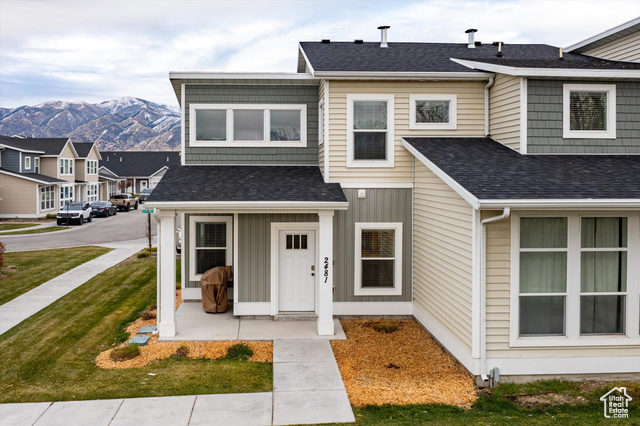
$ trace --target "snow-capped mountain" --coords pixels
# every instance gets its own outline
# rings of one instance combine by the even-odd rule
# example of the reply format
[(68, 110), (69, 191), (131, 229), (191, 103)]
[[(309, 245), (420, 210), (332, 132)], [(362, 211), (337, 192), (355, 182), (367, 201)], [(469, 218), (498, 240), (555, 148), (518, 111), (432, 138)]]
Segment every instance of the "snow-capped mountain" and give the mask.
[(49, 101), (33, 106), (23, 106), (11, 109), (7, 108), (0, 108), (0, 135), (22, 135), (30, 137), (68, 137), (75, 142), (96, 142), (100, 150), (168, 150), (179, 149), (180, 141), (180, 114), (178, 109), (133, 97), (125, 97), (119, 99), (93, 104), (81, 101)]

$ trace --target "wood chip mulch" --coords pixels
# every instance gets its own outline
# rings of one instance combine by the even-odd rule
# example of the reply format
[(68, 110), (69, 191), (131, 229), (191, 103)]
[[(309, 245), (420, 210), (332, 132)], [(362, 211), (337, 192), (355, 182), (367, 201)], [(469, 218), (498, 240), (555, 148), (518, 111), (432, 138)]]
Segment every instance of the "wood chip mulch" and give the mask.
[[(206, 342), (194, 341), (158, 342), (158, 335), (151, 335), (146, 345), (140, 348), (140, 355), (130, 360), (117, 362), (110, 359), (110, 353), (114, 348), (125, 346), (126, 342), (100, 353), (96, 358), (96, 363), (98, 367), (106, 369), (122, 369), (142, 367), (152, 362), (170, 357), (175, 354), (177, 349), (183, 345), (189, 347), (188, 358), (198, 359), (202, 358), (211, 359), (217, 359), (225, 356), (229, 347), (238, 343), (245, 343), (255, 352), (249, 361), (260, 362), (273, 362), (273, 345), (271, 341), (252, 341), (248, 342), (234, 341), (210, 341)], [(156, 319), (143, 320), (139, 318), (125, 330), (132, 336), (136, 335), (141, 326), (156, 326)], [(177, 290), (176, 308), (182, 304), (181, 291)], [(151, 311), (157, 313), (155, 309)]]
[[(351, 403), (357, 406), (371, 405), (396, 404), (402, 405), (438, 403), (470, 408), (477, 398), (475, 385), (467, 371), (433, 339), (431, 335), (414, 320), (359, 319), (361, 320), (341, 320), (348, 341), (330, 341)], [(398, 324), (398, 330), (390, 333), (378, 332), (371, 327), (376, 323)]]

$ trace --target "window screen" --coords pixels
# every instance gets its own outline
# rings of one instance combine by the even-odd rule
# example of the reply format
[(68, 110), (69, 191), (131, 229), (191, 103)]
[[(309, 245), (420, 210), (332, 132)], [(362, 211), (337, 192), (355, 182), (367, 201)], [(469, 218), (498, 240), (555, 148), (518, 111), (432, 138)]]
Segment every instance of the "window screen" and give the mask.
[(362, 270), (361, 287), (366, 288), (370, 287), (377, 288), (393, 288), (395, 284), (394, 282), (395, 258), (395, 230), (361, 230), (361, 264)]
[(354, 160), (386, 160), (387, 128), (387, 101), (354, 101), (353, 104)]

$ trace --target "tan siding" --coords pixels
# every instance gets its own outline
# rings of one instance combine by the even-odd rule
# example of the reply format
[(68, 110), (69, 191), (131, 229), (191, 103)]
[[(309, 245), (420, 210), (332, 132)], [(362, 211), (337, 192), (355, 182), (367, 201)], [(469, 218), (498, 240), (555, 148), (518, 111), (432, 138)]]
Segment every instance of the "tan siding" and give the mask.
[[(484, 136), (484, 86), (487, 82), (393, 82), (331, 81), (330, 86), (330, 180), (334, 182), (411, 182), (411, 154), (402, 147), (402, 137), (409, 136)], [(347, 151), (347, 94), (393, 94), (395, 101), (395, 152), (395, 164), (393, 168), (346, 168)], [(409, 98), (410, 94), (457, 94), (457, 130), (409, 130)]]
[(31, 215), (35, 216), (37, 213), (37, 183), (32, 181), (3, 174), (0, 174), (0, 215)]
[(87, 176), (88, 176), (86, 172), (87, 165), (87, 161), (84, 159), (76, 159), (74, 165), (75, 169), (74, 171), (76, 180), (85, 181), (87, 180)]
[[(99, 176), (97, 175), (99, 174), (91, 175), (86, 174), (87, 166), (86, 160), (84, 163), (83, 169), (85, 173), (85, 180), (89, 182), (94, 182), (94, 183), (99, 181)], [(98, 169), (99, 167), (99, 158), (96, 149), (92, 149), (87, 157), (87, 160), (93, 160), (98, 161)]]
[(52, 177), (58, 178), (58, 174), (59, 160), (57, 157), (46, 157), (48, 158), (41, 157), (41, 174)]
[(520, 78), (500, 74), (496, 76), (494, 84), (491, 88), (489, 96), (490, 111), (489, 118), (490, 122), (489, 131), (493, 139), (502, 143), (518, 151), (520, 147)]
[(640, 31), (629, 35), (591, 50), (583, 52), (588, 55), (614, 60), (640, 62)]
[[(510, 220), (487, 224), (487, 358), (560, 357), (607, 356), (625, 356), (638, 354), (638, 347), (576, 347), (510, 348), (509, 343), (510, 317), (510, 269), (511, 229)], [(501, 214), (501, 211), (484, 211), (482, 219)]]
[(414, 303), (436, 321), (471, 352), (472, 330), (472, 238), (473, 216), (472, 207), (422, 164), (416, 161), (414, 191)]

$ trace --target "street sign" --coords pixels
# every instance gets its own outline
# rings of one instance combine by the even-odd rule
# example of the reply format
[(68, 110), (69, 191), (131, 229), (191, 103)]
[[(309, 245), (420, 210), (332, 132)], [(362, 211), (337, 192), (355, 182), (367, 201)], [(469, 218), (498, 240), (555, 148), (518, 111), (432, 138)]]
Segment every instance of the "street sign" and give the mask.
[(142, 210), (142, 213), (145, 214), (149, 214), (154, 213), (154, 209), (150, 209), (148, 210)]

